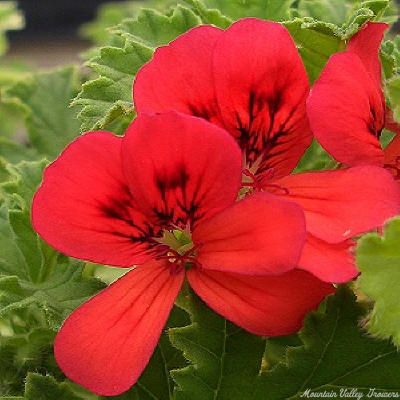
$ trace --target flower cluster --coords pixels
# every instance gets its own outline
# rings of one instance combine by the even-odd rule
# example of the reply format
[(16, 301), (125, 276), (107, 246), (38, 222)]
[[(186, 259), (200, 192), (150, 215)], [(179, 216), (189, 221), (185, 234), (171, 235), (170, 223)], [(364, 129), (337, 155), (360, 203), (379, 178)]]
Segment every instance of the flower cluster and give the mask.
[[(377, 228), (400, 211), (400, 189), (396, 182), (399, 141), (397, 137), (387, 149), (382, 150), (377, 139), (384, 126), (397, 130), (384, 101), (378, 52), (385, 25), (370, 23), (350, 40), (346, 51), (332, 56), (311, 91), (305, 69), (292, 38), (281, 24), (250, 18), (238, 21), (225, 30), (209, 26), (198, 26), (155, 52), (153, 59), (138, 72), (133, 88), (134, 103), (138, 115), (122, 137), (101, 131), (83, 134), (66, 148), (59, 158), (46, 169), (43, 181), (34, 198), (32, 216), (34, 228), (51, 245), (66, 255), (102, 264), (134, 268), (72, 313), (63, 325), (55, 340), (55, 354), (58, 364), (70, 379), (100, 395), (116, 395), (126, 390), (136, 382), (149, 360), (177, 296), (185, 280), (207, 305), (225, 318), (252, 333), (264, 336), (285, 335), (298, 330), (306, 313), (317, 306), (325, 296), (335, 291), (333, 284), (350, 281), (358, 275), (352, 251), (355, 239), (361, 233)], [(313, 139), (313, 135), (342, 165), (339, 169), (295, 174), (293, 170)]]

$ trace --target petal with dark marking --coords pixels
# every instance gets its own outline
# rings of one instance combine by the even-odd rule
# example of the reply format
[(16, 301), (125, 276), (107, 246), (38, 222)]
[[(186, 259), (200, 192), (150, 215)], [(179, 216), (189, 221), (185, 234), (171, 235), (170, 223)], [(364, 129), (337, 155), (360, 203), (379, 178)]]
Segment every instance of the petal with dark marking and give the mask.
[(79, 137), (66, 148), (56, 161), (46, 168), (43, 181), (34, 198), (32, 208), (32, 219), (35, 230), (51, 245), (64, 254), (93, 262), (127, 267), (145, 262), (151, 258), (151, 245), (147, 240), (155, 234), (146, 217), (139, 211), (132, 207), (132, 197), (125, 181), (121, 163), (121, 139), (108, 132), (92, 132)]
[(199, 220), (208, 218), (235, 202), (241, 183), (241, 156), (239, 147), (226, 131), (202, 119), (174, 112), (169, 112), (164, 114), (152, 115), (141, 114), (128, 129), (123, 140), (122, 153), (124, 171), (136, 205), (159, 225), (167, 227), (173, 224), (183, 226), (189, 223), (193, 228)]
[(311, 135), (306, 115), (305, 105), (309, 90), (307, 74), (294, 42), (285, 27), (278, 23), (265, 21), (253, 18), (247, 18), (234, 23), (217, 41), (214, 52), (214, 83), (224, 127), (237, 139), (250, 165), (261, 156), (262, 160), (261, 171), (273, 168), (276, 177), (290, 173), (296, 165), (311, 141)]
[(209, 26), (200, 26), (190, 30), (176, 39), (166, 46), (161, 47), (156, 50), (152, 59), (140, 69), (136, 77), (133, 88), (133, 94), (135, 106), (138, 113), (159, 112), (173, 110), (204, 118), (211, 121), (218, 122), (219, 114), (214, 89), (212, 74), (212, 56), (215, 43), (223, 32), (221, 29)]

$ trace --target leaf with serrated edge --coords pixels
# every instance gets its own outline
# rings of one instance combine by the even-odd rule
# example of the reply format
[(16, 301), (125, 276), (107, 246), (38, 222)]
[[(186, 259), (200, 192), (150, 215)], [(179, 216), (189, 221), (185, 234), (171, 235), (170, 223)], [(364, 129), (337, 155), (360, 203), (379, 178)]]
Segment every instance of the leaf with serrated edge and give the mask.
[(16, 310), (36, 304), (45, 309), (52, 318), (51, 323), (56, 329), (68, 313), (88, 297), (100, 290), (104, 285), (99, 280), (82, 278), (83, 264), (69, 259), (55, 251), (40, 239), (31, 226), (30, 209), (32, 196), (40, 182), (45, 161), (37, 162), (22, 162), (13, 166), (7, 166), (10, 178), (0, 186), (4, 201), (0, 209), (0, 277), (0, 316), (9, 315)]
[[(141, 66), (150, 59), (155, 48), (167, 43), (191, 28), (201, 23), (200, 19), (192, 10), (178, 5), (169, 16), (165, 15), (155, 11), (144, 9), (133, 19), (127, 19), (113, 31), (115, 35), (124, 39), (123, 47), (106, 46), (100, 49), (99, 54), (88, 62), (88, 66), (100, 75), (98, 78), (87, 82), (82, 86), (82, 90), (72, 104), (81, 108), (78, 117), (82, 124), (80, 128), (84, 131), (100, 129), (116, 129), (120, 134), (134, 115), (132, 100), (132, 85), (135, 75)], [(122, 124), (118, 124), (118, 129), (112, 124), (121, 119), (125, 120)]]
[(30, 77), (20, 81), (5, 90), (4, 97), (4, 101), (15, 106), (23, 112), (25, 116), (25, 122), (31, 144), (40, 155), (53, 160), (63, 149), (67, 144), (79, 134), (79, 123), (76, 118), (76, 111), (69, 107), (71, 100), (76, 96), (78, 83), (77, 69), (70, 67), (66, 67), (55, 71), (34, 74)]
[(206, 306), (193, 294), (189, 292), (180, 297), (179, 305), (184, 307), (191, 316), (192, 324), (183, 328), (174, 328), (169, 331), (169, 336), (173, 345), (183, 351), (184, 356), (192, 363), (188, 366), (182, 369), (170, 371), (172, 376), (178, 386), (174, 393), (174, 400), (220, 400), (224, 399), (237, 400), (247, 400), (260, 369), (261, 361), (265, 347), (265, 341), (261, 338), (247, 333), (216, 314)]
[(400, 217), (393, 220), (386, 225), (382, 236), (375, 233), (368, 234), (361, 238), (357, 247), (357, 263), (361, 272), (359, 283), (360, 290), (375, 301), (373, 311), (369, 316), (367, 325), (370, 333), (381, 338), (391, 338), (396, 345), (400, 348), (400, 306), (398, 292), (400, 284)]
[(341, 389), (356, 388), (364, 393), (368, 393), (370, 388), (383, 392), (399, 391), (400, 361), (400, 355), (392, 344), (386, 341), (379, 341), (368, 336), (359, 326), (360, 321), (365, 315), (365, 311), (362, 305), (355, 302), (354, 294), (348, 289), (344, 287), (338, 289), (337, 294), (327, 299), (326, 310), (311, 314), (306, 318), (304, 326), (299, 335), (305, 345), (288, 349), (285, 363), (279, 364), (273, 369), (262, 373), (258, 380), (252, 400), (291, 400), (298, 399), (307, 392), (315, 395), (322, 392), (334, 392), (338, 396)]

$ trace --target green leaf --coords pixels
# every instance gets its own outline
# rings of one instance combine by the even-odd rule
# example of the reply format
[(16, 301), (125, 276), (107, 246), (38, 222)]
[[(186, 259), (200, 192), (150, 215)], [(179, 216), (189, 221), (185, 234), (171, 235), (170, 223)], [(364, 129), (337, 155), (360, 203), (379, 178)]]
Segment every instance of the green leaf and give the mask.
[(298, 3), (297, 9), (299, 16), (304, 17), (311, 17), (315, 19), (339, 25), (343, 24), (346, 20), (352, 9), (353, 9), (354, 5), (359, 4), (359, 0), (341, 0), (334, 2), (327, 0), (300, 0)]
[(85, 131), (103, 128), (121, 133), (134, 116), (132, 100), (132, 86), (134, 77), (140, 67), (151, 58), (154, 48), (167, 43), (178, 35), (199, 24), (201, 20), (190, 10), (181, 6), (177, 6), (170, 15), (164, 15), (152, 10), (142, 10), (135, 19), (127, 19), (114, 31), (114, 35), (124, 39), (124, 46), (107, 46), (100, 49), (99, 54), (88, 63), (89, 67), (99, 74), (99, 78), (87, 82), (82, 86), (82, 90), (72, 104), (81, 108), (78, 117), (82, 123), (81, 129)]
[(359, 322), (365, 315), (364, 307), (360, 304), (356, 303), (354, 295), (348, 288), (338, 288), (337, 294), (327, 299), (326, 310), (313, 313), (306, 317), (305, 324), (299, 335), (305, 345), (288, 349), (285, 362), (277, 365), (271, 371), (263, 371), (258, 380), (254, 394), (253, 400), (282, 400), (299, 399), (308, 391), (316, 397), (318, 393), (331, 391), (339, 397), (340, 389), (356, 388), (364, 393), (368, 393), (370, 388), (383, 392), (399, 391), (400, 361), (400, 355), (395, 347), (386, 341), (378, 341), (368, 336), (364, 331), (360, 329)]
[(8, 166), (9, 180), (1, 185), (4, 200), (0, 210), (0, 271), (0, 316), (9, 315), (16, 310), (35, 304), (39, 305), (46, 313), (48, 317), (48, 322), (52, 327), (57, 328), (68, 313), (88, 297), (104, 287), (102, 283), (95, 279), (82, 278), (83, 264), (75, 261), (71, 261), (54, 250), (40, 239), (31, 226), (30, 209), (32, 197), (41, 179), (43, 169), (47, 162), (39, 162), (23, 162), (14, 166)]
[(393, 220), (386, 225), (382, 236), (374, 233), (368, 234), (360, 239), (357, 249), (357, 263), (362, 274), (359, 279), (359, 284), (360, 290), (368, 296), (375, 302), (372, 312), (368, 317), (368, 321), (367, 326), (370, 333), (381, 338), (391, 338), (395, 344), (400, 348), (400, 306), (398, 296), (398, 288), (400, 284), (400, 219), (398, 218)]
[(35, 373), (29, 373), (27, 376), (25, 388), (25, 400), (56, 400), (54, 399), (63, 400), (82, 400), (83, 398), (77, 395), (73, 390), (69, 382), (64, 382), (60, 383), (56, 381), (53, 377), (49, 375), (45, 376)]
[(43, 158), (44, 155), (50, 159), (55, 158), (68, 143), (78, 135), (79, 131), (79, 123), (76, 119), (76, 112), (69, 107), (71, 100), (77, 94), (78, 78), (76, 69), (71, 67), (66, 67), (55, 71), (33, 74), (31, 77), (17, 83), (6, 90), (4, 96), (6, 102), (15, 106), (23, 112), (25, 116), (26, 126), (31, 144)]
[(211, 24), (224, 29), (231, 25), (233, 21), (232, 19), (224, 15), (219, 9), (213, 8), (209, 8), (200, 0), (184, 0), (186, 4), (190, 6), (193, 11), (200, 17), (203, 24)]
[(312, 144), (309, 147), (303, 156), (296, 168), (295, 172), (302, 172), (316, 170), (334, 169), (337, 165), (336, 161), (322, 148), (316, 140), (313, 140)]
[[(55, 333), (48, 328), (33, 326), (41, 323), (37, 317), (37, 310), (32, 309), (28, 311), (14, 313), (12, 318), (9, 322), (10, 334), (3, 334), (0, 330), (0, 395), (19, 395), (23, 393), (24, 387), (24, 378), (29, 370), (44, 371), (51, 369), (55, 363), (52, 350), (52, 343), (54, 339)], [(2, 330), (4, 332), (4, 325)]]
[(320, 73), (330, 56), (336, 52), (344, 49), (345, 44), (341, 32), (338, 27), (332, 24), (316, 21), (309, 18), (297, 19), (283, 23), (289, 31), (297, 45), (311, 82), (318, 78)]
[[(354, 19), (354, 15), (367, 15), (371, 13), (375, 16), (385, 20), (385, 22), (393, 22), (397, 20), (396, 11), (396, 7), (391, 0), (369, 0), (361, 2), (358, 0), (337, 0), (333, 2), (329, 0), (300, 0), (298, 3), (297, 10), (300, 17), (311, 17), (318, 20), (332, 23), (339, 26), (343, 25)], [(385, 18), (381, 18), (384, 14)]]
[(265, 342), (262, 338), (249, 334), (217, 315), (207, 307), (192, 293), (182, 295), (180, 305), (184, 307), (190, 315), (192, 324), (186, 327), (171, 329), (169, 333), (170, 340), (174, 346), (181, 350), (191, 364), (182, 369), (172, 371), (171, 375), (178, 385), (174, 393), (174, 400), (221, 400), (250, 399), (249, 395), (260, 369), (261, 361), (264, 352)]
[(9, 30), (14, 30), (22, 28), (24, 25), (24, 20), (21, 13), (17, 9), (15, 1), (2, 1), (0, 4), (0, 55), (4, 54), (7, 49), (7, 43), (5, 35), (5, 32)]
[(290, 16), (291, 7), (295, 0), (282, 0), (278, 1), (274, 0), (204, 0), (205, 5), (212, 8), (220, 10), (222, 14), (234, 20), (245, 17), (256, 17), (269, 20), (282, 21), (288, 19)]

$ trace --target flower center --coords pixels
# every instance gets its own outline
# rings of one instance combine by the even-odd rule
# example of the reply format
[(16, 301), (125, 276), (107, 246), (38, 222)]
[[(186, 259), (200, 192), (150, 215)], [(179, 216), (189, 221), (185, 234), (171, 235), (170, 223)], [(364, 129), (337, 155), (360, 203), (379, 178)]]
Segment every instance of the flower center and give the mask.
[(168, 260), (171, 264), (171, 273), (174, 274), (178, 273), (184, 269), (188, 269), (195, 265), (200, 266), (196, 258), (196, 250), (192, 240), (191, 231), (188, 225), (184, 229), (178, 228), (171, 230), (164, 229), (161, 238), (154, 239), (160, 244), (164, 246), (164, 249), (162, 253), (158, 258)]
[(258, 158), (251, 166), (247, 164), (242, 171), (242, 186), (239, 192), (239, 200), (249, 194), (256, 192), (266, 191), (289, 195), (289, 190), (281, 186), (273, 183), (275, 172), (273, 168), (270, 168), (264, 171), (260, 172), (259, 170), (261, 162), (261, 158)]

